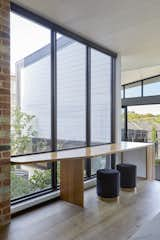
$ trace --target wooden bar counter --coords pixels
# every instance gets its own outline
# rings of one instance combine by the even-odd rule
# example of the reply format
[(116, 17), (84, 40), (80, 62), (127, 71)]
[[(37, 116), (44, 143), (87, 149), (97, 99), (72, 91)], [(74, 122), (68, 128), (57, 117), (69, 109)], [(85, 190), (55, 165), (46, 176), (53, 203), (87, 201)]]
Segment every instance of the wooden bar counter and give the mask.
[(83, 207), (84, 205), (84, 201), (83, 197), (84, 193), (83, 181), (84, 165), (84, 159), (93, 157), (104, 156), (113, 154), (126, 152), (144, 148), (146, 149), (146, 178), (151, 181), (154, 177), (154, 163), (155, 159), (154, 152), (154, 145), (151, 143), (126, 142), (120, 142), (122, 143), (109, 144), (91, 147), (87, 147), (70, 150), (61, 150), (63, 151), (45, 153), (30, 155), (15, 157), (11, 157), (11, 164), (27, 164), (42, 163), (60, 161), (60, 179), (61, 185), (60, 187), (61, 199), (80, 206)]

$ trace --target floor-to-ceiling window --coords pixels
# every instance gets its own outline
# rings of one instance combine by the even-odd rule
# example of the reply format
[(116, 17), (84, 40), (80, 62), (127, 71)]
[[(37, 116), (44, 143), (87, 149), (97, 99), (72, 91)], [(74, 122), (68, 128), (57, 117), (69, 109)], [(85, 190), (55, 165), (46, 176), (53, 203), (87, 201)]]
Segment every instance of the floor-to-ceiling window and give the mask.
[[(11, 144), (12, 156), (22, 155), (35, 154), (43, 152), (58, 151), (65, 149), (75, 148), (110, 143), (115, 140), (112, 137), (111, 132), (114, 128), (113, 123), (114, 114), (112, 110), (113, 93), (114, 71), (113, 64), (116, 54), (103, 48), (68, 31), (14, 4), (11, 4), (12, 11), (11, 14), (11, 106), (12, 115), (11, 122)], [(11, 189), (13, 202), (22, 200), (22, 198), (31, 197), (57, 189), (60, 183), (60, 163), (52, 164), (38, 164), (30, 165), (12, 166), (11, 173)], [(84, 177), (89, 178), (96, 173), (96, 169), (105, 167), (106, 163), (106, 158), (98, 158), (96, 159), (86, 159)]]
[(160, 139), (160, 104), (153, 104), (155, 105), (150, 105), (130, 106), (128, 108), (128, 139), (129, 141), (148, 142), (154, 142), (155, 146), (155, 157), (156, 155), (155, 164), (155, 178), (160, 181), (160, 143), (159, 145)]
[(91, 50), (91, 144), (94, 145), (107, 143), (111, 142), (111, 57), (104, 54), (96, 50), (92, 49)]
[[(111, 57), (104, 54), (96, 50), (92, 49), (91, 50), (91, 145), (97, 145), (111, 142)], [(95, 174), (98, 168), (105, 168), (106, 164), (106, 156), (102, 157), (93, 158), (91, 162), (91, 174)]]
[(122, 107), (121, 110), (121, 140), (124, 141), (127, 139), (127, 107)]
[(122, 114), (122, 118), (127, 124), (122, 124), (122, 128), (124, 128), (124, 132), (122, 129), (122, 133), (127, 132), (122, 136), (124, 140), (140, 142), (153, 142), (155, 145), (155, 157), (156, 155), (155, 164), (155, 178), (160, 181), (160, 143), (159, 145), (160, 137), (160, 94), (159, 90), (160, 84), (160, 76), (154, 76), (156, 77), (147, 78), (133, 84), (128, 84), (123, 86), (125, 92), (122, 98), (122, 105), (126, 111), (125, 110), (125, 114)]
[(86, 146), (86, 46), (74, 40), (63, 35), (57, 34), (57, 149), (65, 149)]
[[(51, 31), (47, 28), (21, 16), (11, 12), (11, 151), (12, 155), (23, 155), (27, 154), (47, 151), (51, 151), (51, 72), (51, 49), (50, 45), (51, 39), (50, 40)], [(51, 187), (51, 170), (48, 164), (36, 164), (32, 165), (11, 166), (11, 194), (12, 200), (16, 198)]]

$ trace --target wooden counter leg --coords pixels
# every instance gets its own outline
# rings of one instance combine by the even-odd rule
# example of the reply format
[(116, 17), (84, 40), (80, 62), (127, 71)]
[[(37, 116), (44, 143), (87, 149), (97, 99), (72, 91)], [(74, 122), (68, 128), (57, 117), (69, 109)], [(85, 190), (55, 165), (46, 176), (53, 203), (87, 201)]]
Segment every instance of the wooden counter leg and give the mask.
[(146, 159), (147, 162), (146, 167), (147, 165), (146, 171), (147, 179), (150, 180), (154, 180), (155, 178), (155, 150), (154, 145), (152, 146), (148, 146), (147, 148), (147, 152), (146, 150), (147, 154)]
[(84, 181), (83, 177), (84, 171), (84, 163), (83, 159), (66, 159), (60, 161), (60, 198), (63, 200), (77, 205), (83, 207), (84, 203)]

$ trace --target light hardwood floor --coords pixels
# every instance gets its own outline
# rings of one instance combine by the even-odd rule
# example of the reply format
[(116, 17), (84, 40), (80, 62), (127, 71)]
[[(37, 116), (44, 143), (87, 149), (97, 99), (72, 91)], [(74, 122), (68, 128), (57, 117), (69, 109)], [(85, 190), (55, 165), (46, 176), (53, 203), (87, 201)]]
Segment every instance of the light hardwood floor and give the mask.
[(85, 191), (85, 208), (83, 208), (61, 201), (60, 200), (38, 208), (13, 218), (9, 227), (0, 231), (0, 240), (69, 240), (73, 239), (80, 240), (126, 240), (133, 236), (145, 223), (153, 218), (156, 214), (160, 212), (160, 182), (156, 181), (149, 182), (141, 179), (138, 183), (137, 192), (120, 192), (120, 199), (119, 203), (113, 202), (105, 202), (98, 199), (96, 195), (96, 190), (95, 188)]

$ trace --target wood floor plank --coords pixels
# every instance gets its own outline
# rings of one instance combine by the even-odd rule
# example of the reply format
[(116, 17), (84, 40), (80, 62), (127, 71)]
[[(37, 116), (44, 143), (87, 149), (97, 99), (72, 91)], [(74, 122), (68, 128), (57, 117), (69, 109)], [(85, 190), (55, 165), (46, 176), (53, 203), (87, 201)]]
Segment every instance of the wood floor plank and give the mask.
[(127, 240), (140, 228), (160, 211), (160, 182), (156, 181), (146, 181), (142, 180), (138, 182), (137, 192), (120, 192), (120, 199), (119, 203), (111, 202), (110, 203), (99, 200), (96, 195), (96, 190), (95, 188), (85, 191), (85, 209), (62, 201), (58, 201), (16, 217), (12, 219), (12, 222), (8, 228), (0, 232), (0, 240), (43, 240), (74, 240), (72, 239), (81, 240), (107, 240)]

